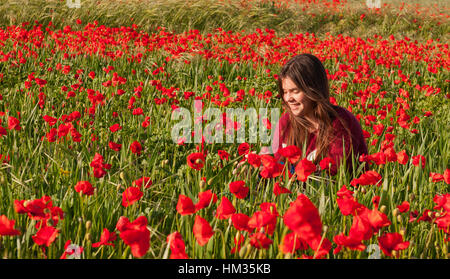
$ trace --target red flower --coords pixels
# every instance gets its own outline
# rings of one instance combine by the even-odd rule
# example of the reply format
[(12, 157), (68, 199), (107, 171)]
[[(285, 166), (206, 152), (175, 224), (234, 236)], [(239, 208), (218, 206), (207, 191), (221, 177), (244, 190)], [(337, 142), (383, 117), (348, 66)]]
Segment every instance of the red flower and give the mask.
[(290, 193), (292, 192), (288, 189), (279, 185), (279, 182), (276, 182), (274, 185), (273, 192), (276, 196), (286, 193)]
[(103, 245), (109, 246), (113, 246), (114, 248), (115, 244), (111, 242), (113, 242), (116, 240), (117, 236), (115, 232), (111, 232), (106, 228), (104, 228), (100, 238), (100, 241), (92, 244), (92, 247), (95, 248), (99, 247)]
[(193, 229), (193, 233), (196, 239), (198, 244), (201, 246), (203, 246), (208, 243), (209, 239), (213, 236), (214, 233), (209, 223), (203, 218), (197, 215), (195, 218)]
[(360, 185), (375, 185), (380, 186), (382, 178), (381, 175), (374, 171), (369, 170), (364, 173), (358, 178), (352, 180), (350, 184), (354, 187), (355, 187), (359, 184)]
[(261, 163), (261, 159), (259, 155), (254, 153), (249, 153), (247, 156), (247, 162), (252, 166), (256, 168), (260, 167)]
[(20, 231), (15, 229), (14, 230), (15, 220), (9, 220), (5, 215), (1, 215), (0, 218), (0, 236), (7, 236), (20, 235)]
[(128, 187), (122, 194), (122, 206), (127, 207), (133, 204), (141, 199), (143, 195), (143, 193), (140, 189), (140, 187)]
[(197, 211), (204, 208), (208, 207), (211, 203), (216, 203), (217, 201), (217, 195), (210, 190), (205, 190), (207, 191), (201, 192), (198, 195), (198, 201), (196, 205), (195, 203), (195, 210)]
[(319, 236), (320, 238), (322, 231), (322, 225), (319, 214), (318, 210), (305, 194), (300, 194), (294, 202), (292, 202), (290, 206), (283, 216), (284, 222), (288, 228), (295, 232), (296, 234), (309, 244), (311, 240)]
[(403, 150), (397, 153), (397, 162), (400, 164), (404, 165), (408, 162), (409, 158), (409, 157), (406, 152), (407, 151)]
[(307, 243), (305, 242), (293, 232), (289, 232), (291, 233), (286, 234), (282, 241), (282, 242), (279, 247), (282, 253), (289, 253), (293, 254), (297, 250), (304, 250), (308, 249)]
[(240, 231), (245, 230), (252, 233), (253, 229), (249, 228), (248, 223), (250, 219), (246, 214), (240, 213), (236, 213), (231, 216), (231, 220), (235, 228)]
[(438, 210), (443, 209), (448, 212), (450, 212), (450, 194), (446, 193), (448, 194), (438, 195), (436, 194), (433, 199), (433, 200), (437, 205), (432, 209)]
[(218, 154), (222, 160), (229, 160), (229, 153), (224, 150), (218, 150)]
[(402, 235), (398, 233), (385, 233), (384, 235), (378, 238), (380, 248), (386, 256), (392, 256), (392, 251), (397, 251), (406, 249), (409, 247), (409, 243), (410, 242), (406, 241), (404, 243)]
[(244, 236), (242, 234), (238, 233), (235, 237), (234, 240), (235, 246), (230, 250), (231, 254), (233, 254), (239, 252), (245, 240)]
[(54, 242), (59, 233), (59, 230), (51, 226), (44, 226), (33, 236), (32, 237), (33, 241), (38, 245), (44, 245), (48, 247), (50, 245)]
[(295, 145), (291, 145), (284, 148), (282, 148), (277, 152), (284, 157), (288, 158), (288, 159), (291, 164), (295, 164), (301, 157), (302, 153), (300, 149), (296, 146)]
[(233, 181), (235, 182), (231, 182), (229, 185), (230, 192), (236, 196), (236, 198), (241, 199), (245, 198), (247, 195), (249, 191), (249, 187), (246, 187), (244, 181)]
[(140, 257), (144, 256), (147, 252), (150, 246), (150, 232), (147, 228), (147, 217), (143, 216), (138, 217), (135, 221), (129, 222), (128, 218), (122, 216), (119, 218), (116, 228), (120, 231), (120, 235), (119, 235), (126, 245), (130, 246), (133, 257)]
[(262, 211), (256, 211), (253, 215), (249, 220), (248, 223), (248, 227), (252, 229), (259, 228), (264, 228), (264, 229), (267, 234), (272, 235), (275, 229), (277, 220), (277, 215), (269, 212), (268, 211), (264, 211), (260, 210)]
[(152, 184), (153, 183), (150, 177), (146, 177), (144, 176), (132, 182), (132, 185), (135, 186), (142, 188), (142, 187), (147, 188), (149, 188)]
[(230, 201), (225, 196), (223, 197), (222, 197), (221, 201), (217, 208), (215, 217), (219, 219), (227, 219), (231, 217), (236, 211), (236, 210)]
[(246, 154), (248, 154), (250, 150), (250, 146), (249, 144), (244, 142), (245, 143), (241, 143), (238, 148), (238, 152), (239, 156)]
[(205, 162), (205, 158), (203, 153), (191, 153), (191, 154), (187, 156), (187, 162), (188, 166), (196, 170), (199, 170), (203, 168)]
[(261, 161), (263, 165), (263, 169), (261, 170), (260, 175), (264, 178), (273, 178), (277, 177), (282, 174), (283, 169), (283, 165), (277, 162), (274, 157), (273, 157), (269, 155), (260, 155)]
[(297, 175), (297, 179), (301, 181), (306, 182), (309, 175), (315, 172), (316, 170), (316, 166), (310, 161), (305, 158), (304, 158), (296, 165), (295, 170), (295, 171)]
[(94, 189), (91, 184), (90, 182), (86, 181), (79, 181), (74, 187), (76, 192), (81, 193), (88, 196), (93, 195), (94, 191)]
[(250, 237), (250, 244), (254, 247), (258, 249), (264, 248), (262, 249), (268, 249), (269, 247), (273, 242), (272, 240), (267, 237), (264, 233), (253, 233)]
[(115, 151), (119, 151), (121, 150), (121, 146), (123, 145), (110, 141), (108, 145), (109, 145), (110, 149), (114, 150)]
[(117, 123), (115, 124), (114, 124), (109, 128), (112, 133), (116, 132), (117, 131), (122, 129), (122, 127)]
[(130, 151), (131, 149), (132, 153), (140, 155), (142, 150), (142, 147), (140, 143), (141, 142), (135, 141), (130, 145)]
[(412, 161), (413, 165), (417, 166), (421, 165), (422, 169), (426, 168), (425, 167), (426, 162), (426, 158), (424, 156), (420, 155), (415, 155), (417, 156), (412, 156)]
[(191, 199), (188, 197), (184, 195), (180, 194), (176, 208), (177, 212), (181, 215), (188, 215), (192, 214), (196, 212), (196, 209)]
[(329, 157), (326, 157), (320, 161), (319, 165), (322, 170), (330, 170), (336, 167), (336, 164), (334, 159)]
[(346, 216), (351, 214), (355, 214), (356, 210), (361, 206), (353, 196), (353, 192), (347, 189), (345, 184), (343, 185), (341, 189), (337, 192), (337, 196), (338, 196), (336, 200), (342, 214)]
[(333, 240), (337, 245), (337, 246), (333, 252), (335, 254), (339, 253), (341, 250), (343, 246), (344, 246), (352, 250), (355, 250), (364, 251), (366, 247), (361, 241), (361, 239), (348, 236), (347, 235), (346, 237), (344, 233), (334, 236)]
[(448, 184), (450, 184), (450, 169), (446, 169), (444, 172), (443, 177), (444, 177), (444, 181)]
[(8, 129), (10, 130), (14, 130), (12, 129), (19, 131), (21, 130), (20, 121), (16, 118), (12, 116), (9, 116), (8, 119)]
[(409, 211), (410, 207), (410, 206), (409, 202), (405, 201), (404, 201), (399, 205), (397, 207), (401, 213)]
[(171, 254), (170, 259), (188, 259), (188, 257), (185, 250), (185, 244), (183, 239), (180, 233), (176, 231), (167, 236), (166, 242), (167, 242), (171, 251)]

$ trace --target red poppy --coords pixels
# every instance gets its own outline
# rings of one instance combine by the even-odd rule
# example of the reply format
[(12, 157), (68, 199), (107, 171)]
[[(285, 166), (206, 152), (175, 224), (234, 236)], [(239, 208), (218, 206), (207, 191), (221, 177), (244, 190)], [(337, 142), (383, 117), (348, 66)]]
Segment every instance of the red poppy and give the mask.
[(111, 149), (118, 152), (119, 151), (121, 150), (122, 145), (114, 142), (110, 141), (108, 145), (110, 149)]
[(280, 186), (279, 182), (275, 182), (277, 183), (274, 183), (273, 194), (274, 192), (275, 196), (278, 196), (282, 194), (289, 193), (289, 194), (292, 193), (290, 190), (284, 187)]
[(147, 188), (149, 188), (152, 184), (153, 183), (150, 177), (146, 177), (144, 176), (132, 182), (132, 185), (135, 186), (142, 188), (142, 187)]
[(295, 168), (295, 172), (297, 175), (297, 179), (303, 182), (306, 182), (309, 175), (315, 172), (316, 170), (316, 165), (312, 163), (312, 162), (305, 158), (304, 158), (297, 164)]
[(132, 153), (140, 155), (142, 150), (142, 147), (140, 143), (141, 142), (135, 141), (130, 145), (130, 151), (131, 149)]
[(217, 208), (215, 217), (219, 219), (227, 219), (231, 217), (236, 211), (236, 210), (232, 204), (227, 197), (223, 196), (220, 203)]
[(208, 243), (208, 242), (213, 235), (214, 233), (209, 223), (203, 218), (198, 215), (195, 218), (193, 229), (193, 233), (196, 239), (198, 244), (201, 246), (203, 246)]
[(245, 186), (245, 182), (241, 180), (242, 181), (235, 181), (230, 183), (229, 186), (230, 192), (236, 196), (236, 198), (241, 199), (245, 198), (247, 195), (249, 191), (249, 187), (247, 187)]
[(231, 254), (233, 254), (239, 252), (245, 240), (244, 236), (242, 234), (238, 233), (234, 238), (234, 240), (235, 246), (230, 250)]
[(44, 245), (48, 247), (49, 246), (54, 242), (56, 238), (59, 234), (59, 230), (51, 226), (44, 226), (34, 235), (32, 237), (33, 241), (38, 245), (40, 246)]
[(403, 165), (407, 164), (408, 160), (409, 160), (409, 156), (407, 154), (405, 150), (403, 150), (397, 153), (397, 161), (398, 163)]
[(191, 154), (187, 156), (187, 162), (188, 166), (192, 168), (192, 169), (199, 170), (203, 168), (205, 161), (205, 157), (203, 153), (191, 153)]
[(333, 254), (337, 254), (341, 251), (342, 247), (346, 247), (352, 250), (356, 250), (363, 251), (367, 248), (366, 247), (361, 241), (361, 239), (348, 236), (347, 235), (346, 237), (344, 233), (341, 233), (341, 234), (334, 236), (333, 240), (337, 245), (338, 246), (334, 249)]
[(336, 168), (336, 164), (334, 159), (329, 157), (326, 157), (320, 161), (319, 165), (322, 170), (331, 170), (335, 168)]
[(284, 222), (288, 228), (295, 232), (301, 238), (308, 243), (317, 236), (321, 236), (322, 230), (322, 225), (319, 214), (318, 210), (305, 194), (300, 194), (295, 201), (290, 204), (290, 206), (283, 216)]
[(113, 246), (114, 248), (115, 244), (111, 242), (113, 242), (116, 240), (117, 236), (115, 232), (111, 232), (106, 228), (104, 228), (102, 233), (100, 237), (100, 241), (98, 242), (92, 243), (92, 247), (95, 248), (99, 247), (103, 245), (109, 246)]
[(450, 184), (450, 169), (446, 169), (444, 172), (443, 177), (444, 177), (444, 181), (448, 184)]
[(8, 129), (10, 130), (14, 130), (12, 129), (19, 131), (21, 130), (20, 122), (19, 119), (16, 118), (12, 116), (9, 116), (8, 119)]
[(412, 156), (412, 164), (416, 166), (420, 166), (419, 165), (424, 169), (426, 164), (426, 158), (424, 156), (420, 155), (415, 155), (417, 156)]
[(184, 195), (180, 194), (176, 208), (177, 212), (181, 215), (187, 215), (194, 214), (196, 211), (196, 209), (192, 201), (192, 199)]
[(297, 250), (304, 250), (308, 249), (307, 243), (305, 242), (293, 232), (289, 232), (291, 233), (286, 234), (283, 239), (282, 242), (279, 247), (282, 253), (289, 253), (293, 254)]
[(122, 206), (127, 207), (133, 204), (141, 199), (143, 195), (143, 193), (140, 188), (141, 187), (128, 187), (122, 194)]
[(249, 220), (248, 223), (248, 227), (252, 229), (260, 228), (264, 228), (265, 232), (270, 235), (272, 235), (275, 229), (277, 220), (277, 215), (269, 212), (268, 211), (264, 211), (260, 210), (262, 211), (256, 211), (253, 215)]
[(93, 195), (94, 191), (94, 189), (91, 184), (90, 182), (86, 181), (79, 181), (74, 187), (76, 192), (81, 193), (88, 196)]
[(21, 232), (18, 230), (14, 229), (15, 221), (16, 220), (9, 220), (5, 215), (1, 215), (0, 218), (0, 236), (7, 236), (20, 235)]
[(278, 153), (282, 156), (288, 159), (291, 164), (295, 164), (301, 157), (302, 153), (300, 149), (296, 146), (294, 145), (290, 145), (292, 146), (289, 146), (279, 149)]
[(246, 154), (248, 154), (250, 150), (250, 146), (249, 144), (244, 142), (245, 143), (241, 143), (238, 147), (238, 152), (239, 156)]
[(247, 156), (247, 162), (252, 166), (256, 168), (260, 167), (261, 163), (261, 159), (259, 155), (254, 153), (249, 153)]
[(117, 131), (122, 129), (122, 127), (117, 123), (115, 124), (114, 124), (109, 128), (112, 133), (116, 132)]
[(138, 217), (135, 221), (129, 222), (128, 218), (122, 216), (119, 218), (116, 228), (120, 231), (120, 235), (119, 235), (126, 245), (130, 246), (133, 257), (140, 257), (144, 256), (147, 252), (150, 246), (150, 232), (147, 228), (148, 221), (146, 217), (142, 216)]
[(409, 211), (410, 207), (410, 206), (409, 202), (405, 201), (404, 201), (399, 205), (397, 207), (401, 213)]
[(403, 241), (403, 238), (401, 234), (394, 232), (396, 233), (384, 233), (383, 236), (379, 237), (378, 239), (380, 248), (386, 256), (392, 256), (392, 251), (397, 251), (407, 249), (409, 246), (409, 241)]
[(432, 172), (431, 171), (429, 176), (432, 182), (439, 182), (444, 181), (444, 176), (442, 175), (443, 174)]
[(230, 157), (229, 153), (224, 150), (218, 150), (218, 154), (221, 159), (224, 160), (229, 160), (229, 155)]
[(433, 199), (433, 202), (437, 203), (435, 204), (437, 205), (433, 207), (433, 209), (438, 210), (444, 209), (445, 211), (450, 212), (450, 194), (447, 193), (447, 194), (440, 195), (436, 194)]
[(272, 240), (267, 237), (264, 233), (261, 233), (257, 232), (259, 233), (254, 233), (251, 235), (250, 236), (250, 245), (258, 249), (264, 248), (262, 249), (268, 249), (273, 242)]
[(360, 185), (375, 185), (380, 186), (382, 178), (381, 175), (374, 171), (369, 170), (364, 173), (358, 178), (352, 180), (350, 184), (354, 187), (355, 187), (359, 184)]
[(231, 220), (235, 228), (240, 231), (244, 230), (250, 232), (251, 232), (255, 229), (251, 229), (248, 225), (248, 223), (250, 219), (250, 217), (245, 214), (241, 213), (236, 213), (231, 216)]
[(265, 155), (260, 155), (261, 160), (263, 167), (260, 173), (260, 175), (264, 178), (273, 178), (277, 177), (282, 174), (283, 169), (283, 165), (278, 162), (275, 158), (269, 155), (263, 154)]
[(216, 203), (217, 201), (217, 195), (210, 190), (205, 190), (207, 191), (201, 192), (198, 195), (198, 201), (195, 205), (195, 210), (197, 211), (204, 208), (208, 207), (211, 203)]
[(185, 244), (183, 239), (180, 233), (176, 231), (167, 236), (166, 242), (167, 242), (171, 251), (171, 254), (170, 259), (188, 259), (188, 257), (185, 250)]

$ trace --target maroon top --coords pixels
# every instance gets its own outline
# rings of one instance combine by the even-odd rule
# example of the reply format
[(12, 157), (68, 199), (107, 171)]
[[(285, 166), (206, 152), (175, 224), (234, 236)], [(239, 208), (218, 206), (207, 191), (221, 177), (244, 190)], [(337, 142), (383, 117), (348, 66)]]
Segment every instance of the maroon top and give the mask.
[[(328, 157), (331, 157), (336, 162), (336, 166), (332, 167), (331, 171), (332, 175), (336, 174), (338, 168), (341, 160), (344, 156), (343, 146), (345, 146), (345, 153), (347, 157), (347, 166), (348, 170), (352, 171), (352, 162), (350, 145), (350, 138), (342, 124), (338, 119), (334, 119), (332, 123), (336, 140), (330, 143), (328, 153)], [(363, 154), (368, 154), (367, 146), (365, 141), (360, 123), (353, 114), (344, 108), (337, 106), (333, 106), (333, 107), (343, 121), (347, 124), (352, 136), (352, 144), (356, 162), (358, 162), (359, 156)], [(284, 113), (279, 120), (276, 127), (274, 137), (272, 143), (272, 148), (275, 160), (280, 160), (281, 155), (277, 151), (282, 148), (285, 143), (286, 134), (283, 138), (281, 138), (282, 132), (287, 128), (289, 121), (289, 113)], [(308, 146), (306, 152), (307, 156), (316, 149), (316, 133), (311, 133), (308, 137)]]

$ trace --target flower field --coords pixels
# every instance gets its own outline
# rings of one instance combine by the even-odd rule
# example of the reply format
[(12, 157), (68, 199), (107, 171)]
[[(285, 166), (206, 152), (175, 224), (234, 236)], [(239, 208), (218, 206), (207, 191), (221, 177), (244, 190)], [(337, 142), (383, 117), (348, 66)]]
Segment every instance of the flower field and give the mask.
[[(352, 1), (215, 1), (215, 19), (208, 25), (213, 9), (193, 20), (196, 12), (209, 1), (168, 1), (174, 7), (186, 6), (164, 22), (157, 11), (167, 11), (167, 4), (158, 3), (143, 9), (144, 1), (132, 1), (120, 10), (121, 1), (113, 1), (115, 9), (99, 3), (96, 11), (94, 1), (81, 1), (81, 9), (69, 9), (64, 1), (52, 1), (39, 12), (35, 1), (21, 7), (11, 0), (0, 9), (14, 12), (0, 17), (0, 249), (2, 259), (50, 259), (71, 258), (94, 259), (313, 259), (365, 259), (369, 258), (406, 259), (448, 259), (450, 234), (450, 78), (449, 21), (449, 7), (437, 9), (390, 4), (379, 9), (353, 8)], [(229, 133), (238, 130), (236, 119), (227, 118), (226, 108), (282, 108), (276, 81), (279, 70), (293, 55), (309, 52), (318, 57), (327, 69), (332, 103), (346, 108), (356, 116), (363, 129), (370, 154), (358, 158), (361, 166), (350, 173), (341, 167), (334, 176), (328, 172), (329, 160), (315, 166), (299, 151), (289, 146), (279, 152), (297, 166), (293, 175), (269, 154), (260, 154), (263, 142), (251, 143), (247, 133), (245, 142), (213, 143), (205, 141), (173, 140), (173, 127), (179, 122), (172, 113), (185, 107), (195, 116), (198, 109), (218, 108), (222, 114), (218, 126)], [(201, 117), (191, 119), (191, 124), (206, 127), (212, 120)], [(268, 129), (276, 125), (269, 116), (259, 115), (259, 119)], [(245, 22), (253, 16), (260, 27)], [(155, 13), (153, 19), (139, 13)], [(194, 101), (202, 101), (200, 108), (194, 106)]]

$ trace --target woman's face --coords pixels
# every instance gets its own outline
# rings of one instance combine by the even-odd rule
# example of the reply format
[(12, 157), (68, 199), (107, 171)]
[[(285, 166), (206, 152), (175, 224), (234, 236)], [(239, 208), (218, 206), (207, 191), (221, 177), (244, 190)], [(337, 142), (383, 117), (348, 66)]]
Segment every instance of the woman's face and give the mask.
[(313, 103), (306, 97), (304, 92), (298, 88), (296, 84), (288, 77), (282, 79), (283, 99), (288, 105), (292, 112), (295, 116), (304, 115), (308, 115), (308, 116), (312, 113), (313, 109)]

